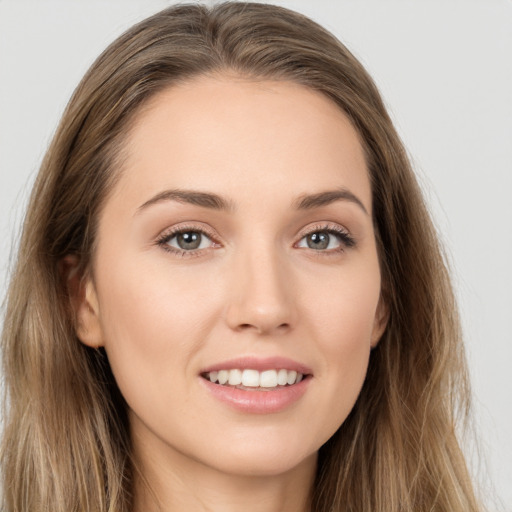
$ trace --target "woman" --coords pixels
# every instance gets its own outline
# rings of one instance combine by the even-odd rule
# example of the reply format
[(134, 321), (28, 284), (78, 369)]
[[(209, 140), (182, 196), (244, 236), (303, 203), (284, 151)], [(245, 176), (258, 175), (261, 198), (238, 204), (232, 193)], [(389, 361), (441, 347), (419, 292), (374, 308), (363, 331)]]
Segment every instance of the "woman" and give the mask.
[(465, 463), (454, 432), (457, 413), (465, 414), (468, 402), (465, 367), (454, 300), (435, 232), (403, 149), (372, 80), (358, 62), (332, 35), (301, 15), (269, 5), (228, 3), (209, 9), (195, 5), (169, 8), (133, 27), (103, 53), (82, 80), (68, 106), (35, 184), (9, 294), (3, 337), (4, 365), (9, 405), (2, 454), (6, 511), (298, 510), (310, 511), (478, 511)]

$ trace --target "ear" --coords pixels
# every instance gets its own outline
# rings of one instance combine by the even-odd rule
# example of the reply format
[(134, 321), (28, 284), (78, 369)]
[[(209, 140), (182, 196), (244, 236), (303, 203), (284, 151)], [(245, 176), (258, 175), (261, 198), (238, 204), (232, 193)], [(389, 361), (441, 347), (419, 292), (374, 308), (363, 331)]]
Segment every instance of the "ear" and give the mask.
[(375, 315), (374, 322), (371, 339), (371, 348), (374, 349), (377, 345), (381, 338), (385, 330), (388, 323), (389, 317), (389, 310), (386, 303), (381, 293), (377, 307)]
[(75, 321), (75, 328), (77, 336), (84, 344), (93, 348), (97, 348), (103, 345), (103, 338), (99, 316), (99, 307), (96, 290), (93, 282), (90, 276), (84, 276), (80, 273), (78, 256), (70, 255), (61, 260), (60, 265), (60, 272), (67, 290), (70, 305)]

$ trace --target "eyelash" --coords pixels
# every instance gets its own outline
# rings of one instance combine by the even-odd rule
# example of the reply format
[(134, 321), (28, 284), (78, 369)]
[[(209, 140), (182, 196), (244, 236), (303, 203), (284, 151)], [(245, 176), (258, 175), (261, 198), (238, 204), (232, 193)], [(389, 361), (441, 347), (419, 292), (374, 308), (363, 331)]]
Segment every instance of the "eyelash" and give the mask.
[(349, 233), (348, 231), (338, 225), (326, 224), (321, 225), (317, 225), (310, 228), (305, 232), (301, 234), (300, 239), (298, 243), (306, 237), (316, 233), (326, 233), (330, 235), (334, 235), (340, 241), (340, 246), (334, 249), (326, 250), (321, 250), (309, 249), (317, 256), (327, 256), (336, 255), (356, 246), (356, 241)]
[[(204, 249), (184, 250), (169, 246), (168, 243), (177, 235), (189, 232), (199, 233), (207, 237), (215, 246), (220, 246), (213, 235), (202, 227), (194, 226), (179, 226), (168, 231), (163, 234), (156, 240), (156, 244), (166, 251), (174, 255), (182, 257), (191, 257), (200, 256), (202, 252), (212, 248)], [(327, 256), (341, 253), (355, 246), (357, 241), (344, 229), (338, 226), (329, 224), (315, 226), (302, 233), (299, 240), (294, 247), (306, 237), (319, 232), (325, 233), (336, 236), (340, 242), (340, 247), (328, 250), (321, 250), (309, 249), (319, 256)]]
[(156, 240), (156, 244), (166, 251), (174, 255), (182, 257), (189, 257), (200, 256), (203, 251), (208, 250), (206, 249), (185, 250), (176, 248), (168, 245), (169, 241), (173, 239), (177, 235), (189, 232), (199, 233), (205, 236), (211, 240), (213, 244), (220, 246), (213, 235), (203, 227), (193, 226), (180, 226), (165, 232), (165, 233)]

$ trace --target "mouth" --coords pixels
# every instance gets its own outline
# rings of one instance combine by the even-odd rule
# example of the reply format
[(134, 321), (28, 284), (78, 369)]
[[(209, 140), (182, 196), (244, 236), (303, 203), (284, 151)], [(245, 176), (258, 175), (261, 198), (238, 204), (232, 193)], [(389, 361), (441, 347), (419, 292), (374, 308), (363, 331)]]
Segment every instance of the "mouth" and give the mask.
[(294, 370), (283, 368), (269, 369), (262, 371), (248, 368), (244, 369), (222, 369), (214, 371), (204, 372), (200, 376), (212, 383), (221, 386), (234, 388), (249, 391), (271, 391), (296, 385), (305, 379), (311, 376)]
[(249, 356), (245, 356), (218, 363), (202, 369), (198, 376), (211, 396), (240, 413), (247, 414), (273, 414), (287, 410), (300, 401), (310, 387), (313, 376), (312, 369), (303, 364), (288, 358), (279, 356), (262, 358)]

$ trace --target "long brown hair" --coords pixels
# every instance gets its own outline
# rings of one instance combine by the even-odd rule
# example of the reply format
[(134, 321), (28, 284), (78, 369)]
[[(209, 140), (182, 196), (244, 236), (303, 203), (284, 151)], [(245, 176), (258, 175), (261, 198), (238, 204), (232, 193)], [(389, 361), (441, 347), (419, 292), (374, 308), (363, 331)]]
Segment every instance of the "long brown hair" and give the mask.
[(389, 323), (381, 341), (371, 354), (367, 377), (354, 409), (333, 437), (321, 448), (312, 504), (314, 512), (478, 511), (465, 463), (455, 432), (458, 419), (466, 417), (469, 393), (455, 300), (437, 236), (404, 150), (371, 77), (345, 47), (327, 31), (300, 14), (272, 5), (228, 2), (210, 9), (196, 4), (170, 7), (134, 26), (114, 42), (91, 67), (75, 91), (45, 157), (32, 194), (8, 296), (2, 343), (7, 398), (1, 458), (5, 512), (131, 512), (135, 466), (132, 461), (125, 405), (115, 383), (104, 352), (83, 346), (78, 340), (61, 271), (63, 258), (70, 254), (79, 258), (82, 274), (91, 267), (98, 214), (119, 173), (124, 138), (141, 105), (160, 90), (192, 77), (223, 71), (261, 79), (292, 81), (323, 93), (344, 111), (359, 133), (365, 151), (372, 186), (374, 221), (383, 278), (383, 295), (389, 310)]

